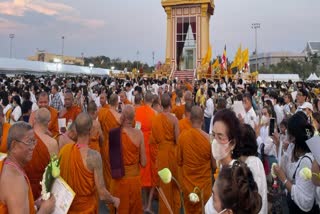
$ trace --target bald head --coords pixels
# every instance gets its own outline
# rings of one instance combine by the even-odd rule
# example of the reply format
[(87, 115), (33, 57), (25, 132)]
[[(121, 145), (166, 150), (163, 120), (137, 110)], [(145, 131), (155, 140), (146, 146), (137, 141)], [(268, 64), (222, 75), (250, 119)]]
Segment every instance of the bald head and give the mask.
[(48, 93), (44, 92), (41, 92), (38, 97), (38, 104), (39, 108), (44, 108), (42, 107), (47, 108), (49, 107), (49, 97)]
[(78, 115), (75, 121), (75, 126), (77, 134), (79, 137), (82, 136), (86, 136), (90, 135), (90, 131), (92, 127), (92, 120), (89, 114), (83, 112)]
[(100, 94), (100, 105), (103, 106), (105, 105), (107, 101), (107, 97), (106, 92), (105, 94), (104, 92)]
[(138, 93), (134, 96), (134, 100), (135, 104), (141, 104), (142, 99), (142, 95), (139, 93)]
[(117, 107), (118, 105), (118, 95), (117, 94), (113, 94), (110, 96), (109, 103), (110, 105), (114, 107)]
[(186, 91), (184, 95), (184, 98), (185, 102), (193, 102), (193, 100), (191, 91)]
[(72, 107), (74, 100), (73, 101), (73, 96), (72, 92), (68, 90), (69, 91), (66, 91), (64, 95), (64, 99), (65, 107), (68, 108)]
[(191, 102), (186, 102), (185, 105), (185, 113), (189, 113), (190, 115), (193, 105), (193, 103)]
[(145, 93), (145, 103), (147, 103), (151, 104), (153, 101), (153, 95), (150, 91), (147, 91), (146, 95)]
[(95, 102), (94, 101), (90, 101), (88, 104), (87, 108), (87, 112), (90, 114), (94, 114), (97, 110), (97, 106)]
[(133, 106), (131, 105), (125, 105), (122, 111), (120, 119), (122, 124), (126, 122), (131, 123), (134, 121), (135, 115), (135, 110)]
[(202, 109), (200, 109), (202, 108), (198, 106), (194, 106), (193, 108), (192, 106), (190, 119), (193, 125), (196, 123), (197, 124), (202, 124), (202, 122), (204, 118), (204, 114)]
[(47, 126), (50, 121), (51, 117), (50, 111), (46, 108), (41, 108), (37, 110), (35, 114), (35, 123), (43, 126)]
[(8, 150), (11, 151), (11, 147), (12, 143), (13, 140), (17, 140), (21, 141), (26, 135), (27, 132), (31, 130), (32, 130), (32, 126), (28, 123), (21, 121), (19, 121), (12, 125), (9, 130), (7, 141)]
[(169, 109), (167, 108), (171, 107), (171, 100), (170, 96), (166, 93), (167, 94), (163, 94), (161, 98), (161, 104), (164, 109)]

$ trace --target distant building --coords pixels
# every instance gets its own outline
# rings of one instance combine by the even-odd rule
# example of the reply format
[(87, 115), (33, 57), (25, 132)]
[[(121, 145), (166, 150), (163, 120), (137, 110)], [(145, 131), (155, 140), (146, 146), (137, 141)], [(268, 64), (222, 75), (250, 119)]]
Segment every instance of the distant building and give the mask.
[(84, 60), (82, 57), (64, 56), (59, 55), (51, 53), (48, 53), (44, 51), (38, 51), (35, 56), (32, 56), (28, 57), (28, 60), (33, 61), (52, 62), (50, 63), (54, 62), (54, 59), (60, 59), (64, 64), (75, 65), (79, 65), (83, 66), (84, 64)]
[(320, 56), (320, 42), (309, 41), (309, 43), (308, 41), (306, 47), (303, 52), (304, 53), (309, 57), (315, 55), (313, 54), (318, 54), (316, 55)]
[(254, 71), (256, 68), (256, 61), (258, 64), (258, 68), (261, 67), (269, 68), (271, 64), (272, 65), (275, 65), (281, 62), (282, 59), (288, 60), (305, 61), (306, 55), (305, 53), (282, 52), (271, 52), (267, 53), (259, 53), (257, 59), (255, 54), (251, 55), (249, 60), (251, 71)]

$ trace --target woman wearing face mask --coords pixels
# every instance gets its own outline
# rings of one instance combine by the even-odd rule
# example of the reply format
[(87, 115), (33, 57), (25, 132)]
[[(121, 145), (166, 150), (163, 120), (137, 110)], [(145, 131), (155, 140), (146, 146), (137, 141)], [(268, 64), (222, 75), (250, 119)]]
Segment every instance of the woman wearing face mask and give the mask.
[(12, 125), (18, 121), (19, 121), (22, 115), (21, 104), (20, 97), (17, 95), (16, 95), (12, 97), (12, 111), (10, 116), (9, 123)]
[(264, 164), (266, 175), (269, 175), (272, 164), (277, 162), (276, 158), (277, 156), (277, 150), (276, 146), (273, 141), (273, 140), (269, 135), (269, 125), (272, 112), (271, 108), (268, 106), (264, 106), (261, 112), (262, 115), (260, 123), (256, 128), (257, 141), (259, 154), (264, 163)]
[[(240, 123), (238, 119), (233, 111), (226, 109), (218, 111), (215, 115), (213, 122), (212, 133), (213, 139), (211, 147), (213, 158), (218, 162), (219, 168), (227, 167), (235, 161), (232, 155), (234, 149), (236, 145), (239, 141), (241, 136), (241, 128)], [(213, 207), (212, 195), (205, 207), (206, 213), (212, 213)]]
[(288, 135), (291, 142), (286, 152), (282, 158), (280, 168), (279, 166), (275, 167), (275, 173), (278, 177), (285, 187), (287, 191), (287, 200), (290, 213), (315, 213), (319, 214), (319, 209), (315, 202), (315, 187), (311, 180), (306, 180), (301, 176), (299, 174), (302, 168), (306, 167), (310, 169), (314, 160), (314, 158), (309, 149), (306, 143), (307, 140), (313, 136), (314, 132), (312, 125), (308, 123), (306, 118), (303, 113), (297, 113), (291, 117), (288, 122)]
[(237, 161), (230, 167), (226, 167), (222, 169), (214, 185), (212, 193), (213, 193), (213, 198), (214, 210), (209, 214), (257, 214), (261, 210), (262, 204), (262, 199), (258, 192), (257, 183), (254, 181), (252, 173), (248, 167), (243, 163)]

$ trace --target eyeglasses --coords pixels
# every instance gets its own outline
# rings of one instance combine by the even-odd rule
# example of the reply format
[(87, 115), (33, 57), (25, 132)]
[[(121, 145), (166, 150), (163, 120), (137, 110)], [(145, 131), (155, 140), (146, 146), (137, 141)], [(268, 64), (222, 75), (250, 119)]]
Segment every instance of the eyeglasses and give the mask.
[(17, 142), (22, 143), (28, 146), (32, 146), (36, 145), (37, 141), (38, 140), (34, 139), (32, 140), (27, 141), (29, 142), (19, 141), (21, 140), (16, 140)]

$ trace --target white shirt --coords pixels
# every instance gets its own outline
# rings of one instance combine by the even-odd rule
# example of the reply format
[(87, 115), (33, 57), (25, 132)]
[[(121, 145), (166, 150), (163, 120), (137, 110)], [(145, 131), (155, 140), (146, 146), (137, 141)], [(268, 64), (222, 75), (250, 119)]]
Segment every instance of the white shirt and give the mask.
[[(295, 180), (295, 184), (292, 185), (291, 194), (292, 199), (299, 208), (305, 212), (307, 212), (311, 210), (313, 206), (316, 195), (316, 188), (311, 180), (306, 180), (298, 175), (300, 170), (305, 167), (311, 169), (312, 165), (311, 161), (307, 158), (300, 157), (297, 162), (292, 162), (292, 154), (294, 149), (294, 145), (292, 142), (288, 147), (287, 152), (283, 155), (281, 163), (281, 167), (284, 171), (288, 180), (292, 181), (295, 171), (300, 161), (301, 162), (296, 172)], [(312, 162), (315, 159), (311, 153), (306, 153), (305, 155), (311, 158)]]
[(282, 108), (279, 104), (275, 104), (277, 105), (274, 105), (274, 109), (276, 113), (277, 119), (277, 125), (280, 126), (280, 124), (284, 118), (285, 114), (284, 116), (284, 112), (283, 107)]
[(157, 84), (153, 84), (152, 87), (152, 93), (158, 95), (159, 86)]
[(212, 98), (208, 98), (210, 99), (207, 99), (206, 103), (206, 107), (204, 111), (204, 117), (208, 118), (212, 118), (213, 117), (214, 107), (213, 99)]
[(134, 98), (133, 93), (134, 89), (133, 88), (131, 89), (127, 92), (126, 93), (127, 98), (132, 104), (134, 100)]
[[(245, 162), (251, 171), (253, 175), (253, 177), (256, 183), (257, 183), (258, 191), (262, 199), (262, 207), (259, 213), (260, 214), (267, 214), (268, 212), (267, 188), (267, 185), (265, 173), (263, 165), (261, 161), (258, 157), (253, 156), (249, 156), (246, 160)], [(213, 199), (212, 194), (210, 198), (207, 202), (205, 206), (205, 212), (206, 214), (210, 214), (214, 213)], [(231, 167), (235, 160), (232, 160), (229, 165), (230, 165)]]
[(11, 125), (15, 123), (19, 120), (22, 115), (21, 107), (17, 105), (14, 109), (11, 114), (13, 115), (14, 119), (13, 121), (10, 117), (10, 123)]
[(265, 155), (277, 157), (276, 145), (274, 144), (272, 139), (269, 135), (269, 126), (262, 126), (260, 129), (260, 134), (257, 139), (258, 147), (258, 151), (261, 155), (261, 148), (263, 143), (265, 145), (264, 149), (264, 153)]
[(252, 106), (251, 109), (247, 112), (246, 113), (244, 119), (244, 123), (250, 125), (254, 130), (255, 128), (255, 122), (257, 121), (257, 117), (255, 112)]

